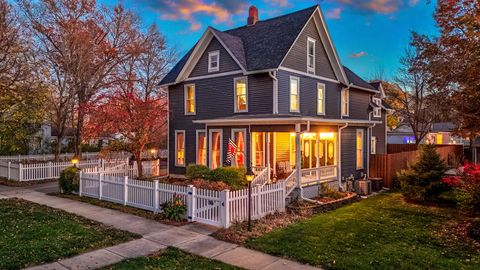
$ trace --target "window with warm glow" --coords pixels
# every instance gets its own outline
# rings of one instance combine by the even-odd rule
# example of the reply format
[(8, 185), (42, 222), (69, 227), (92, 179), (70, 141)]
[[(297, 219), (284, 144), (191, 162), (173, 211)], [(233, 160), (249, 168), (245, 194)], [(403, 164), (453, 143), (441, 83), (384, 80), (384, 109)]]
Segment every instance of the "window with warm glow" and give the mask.
[(206, 132), (202, 130), (197, 130), (197, 150), (196, 155), (197, 153), (196, 162), (199, 165), (207, 165), (207, 147), (206, 136)]
[(326, 114), (325, 113), (325, 84), (318, 83), (317, 86), (317, 114), (322, 115)]
[(439, 145), (443, 144), (443, 134), (439, 133), (438, 135), (437, 133), (436, 140), (436, 144), (440, 144)]
[(211, 130), (210, 133), (210, 165), (211, 169), (214, 169), (222, 166), (222, 132), (219, 130)]
[(349, 90), (347, 89), (343, 89), (341, 93), (341, 110), (342, 116), (348, 116), (349, 114)]
[(235, 153), (234, 159), (232, 164), (235, 166), (240, 167), (245, 167), (245, 130), (234, 130), (232, 131), (233, 135), (233, 140), (237, 147), (237, 149)]
[(194, 115), (196, 111), (195, 96), (195, 85), (193, 84), (187, 84), (189, 85), (185, 85), (185, 110), (185, 114), (188, 115)]
[(299, 82), (299, 78), (295, 77), (290, 77), (290, 112), (299, 112), (299, 89), (300, 85)]
[(176, 132), (175, 130), (175, 165), (178, 166), (185, 166), (185, 131), (181, 131), (177, 130)]
[(255, 166), (264, 166), (264, 133), (258, 132), (254, 132), (256, 133), (252, 133), (252, 144), (253, 164)]
[(307, 43), (307, 72), (310, 73), (315, 74), (315, 40), (309, 37), (308, 36)]
[(247, 80), (246, 76), (241, 78), (237, 78), (234, 80), (235, 88), (235, 112), (244, 112), (248, 111), (247, 96)]
[(209, 52), (208, 57), (208, 72), (214, 72), (219, 71), (219, 51), (212, 51), (214, 52)]
[(356, 132), (356, 166), (357, 170), (359, 169), (363, 169), (364, 165), (364, 130), (358, 129)]
[(371, 139), (371, 154), (376, 154), (377, 150), (377, 140), (375, 136), (372, 136)]

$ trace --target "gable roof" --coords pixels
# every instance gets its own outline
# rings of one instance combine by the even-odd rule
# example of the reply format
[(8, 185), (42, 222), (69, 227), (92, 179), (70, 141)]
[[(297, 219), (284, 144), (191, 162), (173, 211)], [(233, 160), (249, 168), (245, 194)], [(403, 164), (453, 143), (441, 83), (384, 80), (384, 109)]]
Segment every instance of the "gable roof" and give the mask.
[(376, 89), (370, 84), (361, 78), (351, 70), (348, 68), (344, 66), (343, 65), (343, 69), (344, 69), (349, 82), (351, 83), (358, 88), (358, 87), (368, 89), (368, 90), (379, 91)]
[(217, 38), (222, 45), (238, 64), (244, 73), (259, 71), (265, 71), (278, 69), (298, 37), (310, 19), (314, 20), (330, 60), (334, 65), (334, 69), (337, 77), (340, 82), (347, 84), (351, 76), (354, 80), (352, 83), (360, 89), (377, 92), (378, 91), (351, 71), (346, 72), (345, 68), (341, 65), (325, 24), (323, 15), (318, 4), (311, 7), (288, 14), (258, 22), (253, 25), (248, 25), (228, 30), (223, 32), (210, 27), (206, 31), (201, 38), (196, 44), (174, 67), (162, 80), (160, 84), (163, 85), (178, 83), (188, 76), (190, 65), (194, 65), (198, 59), (198, 54), (202, 54), (206, 48), (205, 44), (210, 42), (212, 38)]

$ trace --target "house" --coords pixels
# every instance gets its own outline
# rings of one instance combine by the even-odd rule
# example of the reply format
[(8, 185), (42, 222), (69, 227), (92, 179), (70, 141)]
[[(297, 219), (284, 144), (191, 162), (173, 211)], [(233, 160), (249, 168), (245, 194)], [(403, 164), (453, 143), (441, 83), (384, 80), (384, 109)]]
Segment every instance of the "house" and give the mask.
[[(437, 144), (441, 145), (450, 144), (464, 144), (464, 139), (460, 136), (454, 134), (455, 124), (450, 122), (437, 122), (430, 125), (428, 134), (424, 138), (421, 143), (424, 144)], [(412, 128), (406, 123), (400, 123), (396, 129), (391, 131), (387, 131), (387, 138), (388, 144), (415, 144), (415, 137)]]
[[(214, 169), (224, 165), (227, 155), (227, 148), (230, 138), (236, 143), (237, 149), (232, 162), (233, 166), (251, 166), (256, 170), (267, 167), (273, 179), (295, 179), (297, 186), (317, 185), (321, 182), (327, 182), (338, 189), (342, 179), (350, 176), (361, 177), (362, 173), (368, 173), (368, 162), (371, 149), (372, 128), (383, 125), (383, 115), (373, 113), (381, 107), (374, 98), (383, 98), (381, 91), (362, 79), (352, 71), (342, 65), (330, 37), (321, 8), (317, 5), (306, 9), (263, 21), (258, 19), (257, 7), (250, 7), (247, 25), (222, 32), (209, 26), (196, 44), (172, 69), (161, 82), (162, 87), (168, 87), (170, 115), (169, 120), (169, 175), (184, 176), (188, 164), (202, 164)], [(386, 134), (378, 131), (373, 148), (383, 151)]]
[(387, 115), (393, 113), (394, 111), (385, 101), (386, 95), (384, 90), (382, 86), (382, 82), (377, 80), (370, 82), (370, 85), (379, 91), (372, 97), (372, 101), (376, 107), (373, 110), (373, 116), (376, 117), (380, 116), (381, 120), (381, 124), (375, 124), (372, 128), (371, 145), (370, 154), (387, 154), (387, 136), (386, 138), (387, 130)]

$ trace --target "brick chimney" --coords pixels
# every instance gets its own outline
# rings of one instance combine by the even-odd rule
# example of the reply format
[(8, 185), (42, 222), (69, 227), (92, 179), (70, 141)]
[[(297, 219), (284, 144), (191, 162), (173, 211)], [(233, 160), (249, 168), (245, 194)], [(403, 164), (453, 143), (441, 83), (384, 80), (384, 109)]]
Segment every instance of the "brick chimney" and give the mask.
[(247, 25), (250, 26), (255, 25), (258, 20), (258, 11), (257, 7), (256, 7), (252, 5), (249, 9), (249, 16), (247, 21)]

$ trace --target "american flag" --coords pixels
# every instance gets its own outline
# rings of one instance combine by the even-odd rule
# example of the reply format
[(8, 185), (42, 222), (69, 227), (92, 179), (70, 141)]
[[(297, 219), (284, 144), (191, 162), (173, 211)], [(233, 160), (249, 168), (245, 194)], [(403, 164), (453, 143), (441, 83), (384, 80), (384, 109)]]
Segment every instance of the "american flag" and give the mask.
[(227, 158), (226, 163), (227, 165), (231, 165), (232, 161), (233, 158), (237, 149), (237, 146), (234, 141), (230, 138), (229, 140), (227, 152)]

